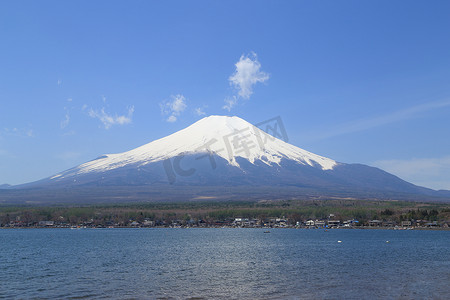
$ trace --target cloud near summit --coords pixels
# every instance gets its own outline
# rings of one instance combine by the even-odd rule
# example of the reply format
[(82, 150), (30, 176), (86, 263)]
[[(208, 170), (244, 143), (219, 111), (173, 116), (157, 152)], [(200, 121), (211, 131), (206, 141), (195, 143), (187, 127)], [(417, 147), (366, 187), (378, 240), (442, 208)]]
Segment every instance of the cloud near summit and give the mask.
[(134, 106), (128, 107), (128, 111), (127, 115), (113, 115), (109, 114), (106, 112), (104, 107), (99, 111), (98, 111), (91, 109), (88, 111), (88, 115), (92, 118), (96, 118), (100, 120), (103, 124), (105, 128), (105, 129), (109, 129), (111, 126), (116, 125), (123, 125), (128, 124), (132, 122), (132, 118), (134, 111)]
[(230, 84), (236, 88), (239, 96), (245, 99), (249, 99), (253, 92), (253, 87), (257, 82), (263, 83), (269, 79), (269, 75), (261, 70), (261, 65), (257, 58), (256, 53), (252, 53), (251, 56), (247, 55), (247, 56), (242, 55), (239, 61), (235, 64), (236, 68), (235, 73), (229, 77)]
[(235, 88), (237, 92), (237, 96), (230, 97), (225, 100), (226, 105), (223, 106), (223, 109), (230, 111), (233, 106), (237, 103), (238, 98), (249, 99), (253, 92), (253, 87), (258, 83), (263, 83), (269, 79), (269, 74), (265, 72), (261, 71), (261, 65), (257, 58), (256, 53), (252, 52), (251, 55), (242, 55), (239, 60), (235, 65), (236, 68), (234, 73), (228, 79), (231, 86)]
[(187, 108), (186, 99), (182, 94), (178, 94), (174, 96), (172, 94), (171, 99), (173, 100), (167, 100), (160, 103), (161, 113), (164, 115), (169, 115), (169, 117), (165, 120), (168, 122), (174, 122), (176, 121), (178, 116)]

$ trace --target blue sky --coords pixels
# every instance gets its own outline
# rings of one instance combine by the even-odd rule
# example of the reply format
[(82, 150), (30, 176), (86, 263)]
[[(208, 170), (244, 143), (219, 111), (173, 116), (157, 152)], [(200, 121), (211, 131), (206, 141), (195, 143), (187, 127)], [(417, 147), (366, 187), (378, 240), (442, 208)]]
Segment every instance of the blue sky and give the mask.
[(450, 1), (0, 1), (0, 183), (19, 184), (43, 178), (107, 153), (123, 152), (175, 132), (208, 115), (236, 115), (252, 123), (256, 123), (281, 115), (291, 144), (341, 162), (366, 164), (380, 167), (414, 183), (437, 189), (450, 189)]

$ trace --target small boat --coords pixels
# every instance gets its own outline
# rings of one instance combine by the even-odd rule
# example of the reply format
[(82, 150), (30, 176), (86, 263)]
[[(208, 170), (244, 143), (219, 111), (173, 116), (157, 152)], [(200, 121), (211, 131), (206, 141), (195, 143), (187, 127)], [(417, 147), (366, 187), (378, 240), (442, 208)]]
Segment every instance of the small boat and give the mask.
[(264, 233), (270, 233), (270, 231), (264, 231)]

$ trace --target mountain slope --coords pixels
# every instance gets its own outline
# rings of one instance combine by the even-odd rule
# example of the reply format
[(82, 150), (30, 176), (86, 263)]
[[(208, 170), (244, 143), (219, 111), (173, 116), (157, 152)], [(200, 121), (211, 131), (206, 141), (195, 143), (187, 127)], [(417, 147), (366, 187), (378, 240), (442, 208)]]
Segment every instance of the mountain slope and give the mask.
[(329, 170), (338, 164), (335, 161), (309, 152), (277, 139), (249, 123), (237, 117), (211, 116), (203, 119), (186, 128), (164, 138), (152, 142), (127, 152), (116, 154), (108, 154), (69, 170), (56, 175), (49, 179), (57, 181), (66, 178), (85, 174), (106, 172), (129, 166), (138, 168), (181, 155), (204, 154), (214, 154), (227, 161), (231, 166), (240, 167), (237, 159), (244, 159), (253, 164), (257, 160), (269, 165), (278, 165), (282, 159), (288, 159), (303, 165), (319, 167), (323, 170)]
[(238, 117), (210, 116), (201, 120), (182, 130), (163, 138), (126, 152), (117, 154), (108, 154), (45, 179), (25, 185), (14, 187), (13, 191), (0, 191), (0, 202), (15, 199), (24, 199), (36, 201), (106, 201), (142, 200), (151, 201), (187, 200), (205, 197), (211, 199), (268, 199), (318, 197), (322, 196), (341, 197), (425, 200), (430, 197), (438, 199), (448, 197), (445, 190), (437, 192), (426, 188), (416, 186), (377, 168), (356, 164), (344, 164), (312, 153), (287, 143), (268, 134)]

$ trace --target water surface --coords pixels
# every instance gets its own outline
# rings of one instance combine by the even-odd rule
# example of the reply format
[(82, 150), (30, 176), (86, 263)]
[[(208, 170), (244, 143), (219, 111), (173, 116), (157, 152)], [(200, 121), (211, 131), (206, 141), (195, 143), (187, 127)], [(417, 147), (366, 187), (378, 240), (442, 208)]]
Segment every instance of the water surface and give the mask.
[(167, 298), (171, 299), (206, 298), (236, 299), (241, 298), (262, 299), (450, 299), (450, 257), (450, 231), (338, 230), (274, 229), (267, 233), (262, 229), (83, 229), (79, 230), (61, 229), (16, 229), (12, 230), (0, 230), (0, 298), (27, 298), (52, 299), (56, 298), (141, 299)]

